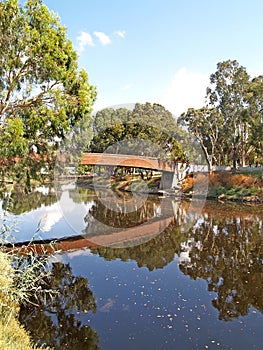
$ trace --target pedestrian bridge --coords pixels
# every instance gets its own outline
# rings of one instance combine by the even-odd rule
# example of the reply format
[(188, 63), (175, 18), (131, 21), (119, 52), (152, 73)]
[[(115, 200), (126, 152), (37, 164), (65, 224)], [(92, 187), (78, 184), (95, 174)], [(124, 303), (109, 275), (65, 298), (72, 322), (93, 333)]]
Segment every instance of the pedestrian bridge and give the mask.
[(132, 155), (117, 154), (99, 153), (84, 153), (81, 160), (81, 165), (87, 165), (116, 166), (133, 168), (148, 169), (170, 172), (174, 173), (175, 167), (175, 162), (170, 160), (164, 160), (152, 157), (148, 157)]
[(167, 160), (151, 157), (147, 157), (134, 155), (99, 153), (83, 153), (81, 160), (81, 165), (107, 166), (118, 167), (136, 168), (160, 171), (162, 174), (160, 189), (161, 190), (176, 188), (180, 187), (179, 183), (185, 175), (186, 169), (186, 164), (181, 162), (176, 162), (171, 160)]

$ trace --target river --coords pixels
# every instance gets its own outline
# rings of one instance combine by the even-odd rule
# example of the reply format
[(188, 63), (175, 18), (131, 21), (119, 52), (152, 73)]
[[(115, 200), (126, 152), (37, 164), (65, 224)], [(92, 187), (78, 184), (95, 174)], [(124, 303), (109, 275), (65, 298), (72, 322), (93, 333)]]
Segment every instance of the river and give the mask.
[(31, 333), (34, 340), (57, 349), (149, 350), (172, 349), (206, 349), (237, 350), (262, 349), (263, 339), (263, 206), (209, 201), (185, 201), (178, 198), (165, 198), (154, 195), (133, 196), (126, 193), (115, 196), (102, 189), (94, 191), (70, 184), (60, 188), (40, 187), (28, 194), (16, 191), (1, 197), (2, 218), (9, 228), (8, 239), (22, 242), (34, 239), (63, 239), (62, 250), (50, 258), (52, 272), (49, 281), (50, 287), (60, 292), (51, 298), (46, 298), (40, 306), (29, 305), (21, 309), (20, 320)]

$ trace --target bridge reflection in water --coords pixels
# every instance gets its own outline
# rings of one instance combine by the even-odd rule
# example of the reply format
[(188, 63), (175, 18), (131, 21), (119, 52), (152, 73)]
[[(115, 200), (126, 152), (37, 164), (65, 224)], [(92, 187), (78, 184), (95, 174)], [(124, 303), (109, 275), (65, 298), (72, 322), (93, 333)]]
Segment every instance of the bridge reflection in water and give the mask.
[(162, 197), (154, 195), (149, 195), (145, 201), (140, 202), (139, 194), (133, 194), (123, 193), (116, 201), (116, 196), (109, 193), (109, 195), (104, 197), (102, 202), (95, 193), (83, 188), (74, 186), (64, 191), (73, 203), (79, 203), (88, 202), (92, 204), (85, 208), (85, 212), (81, 214), (78, 206), (75, 206), (73, 211), (68, 214), (79, 222), (83, 222), (83, 228), (73, 236), (68, 237), (66, 233), (63, 238), (58, 239), (54, 236), (47, 239), (34, 241), (34, 246), (26, 247), (29, 242), (22, 242), (17, 244), (19, 249), (25, 252), (28, 249), (34, 249), (39, 252), (44, 248), (52, 251), (48, 243), (55, 240), (55, 248), (62, 251), (105, 246), (123, 248), (142, 244), (152, 239), (169, 227), (189, 225), (197, 220), (200, 208), (194, 206), (189, 202), (182, 202), (180, 198), (174, 199)]
[[(71, 193), (75, 200), (86, 201), (88, 196), (93, 203), (91, 207), (86, 213), (86, 226), (84, 231), (89, 239), (94, 237), (99, 226), (87, 225), (91, 218), (119, 228), (120, 232), (136, 228), (136, 221), (139, 226), (153, 225), (148, 219), (159, 221), (171, 218), (171, 222), (164, 231), (141, 245), (119, 248), (98, 246), (93, 242), (82, 237), (61, 242), (61, 247), (69, 252), (57, 256), (57, 261), (53, 263), (49, 285), (60, 291), (53, 299), (43, 300), (42, 305), (28, 304), (26, 310), (22, 310), (21, 319), (36, 341), (41, 340), (56, 349), (99, 349), (94, 344), (111, 344), (110, 349), (120, 348), (112, 344), (115, 339), (125, 348), (129, 334), (135, 334), (133, 348), (141, 349), (143, 344), (148, 343), (150, 348), (162, 348), (162, 344), (168, 339), (171, 345), (167, 349), (177, 349), (204, 348), (204, 341), (209, 337), (211, 345), (223, 349), (261, 349), (262, 339), (261, 329), (263, 304), (262, 293), (262, 229), (263, 215), (262, 206), (244, 206), (232, 203), (207, 202), (201, 214), (195, 216), (195, 209), (190, 202), (176, 201), (154, 197), (148, 199), (136, 216), (124, 209), (115, 215), (105, 206), (101, 212), (101, 206), (95, 196), (87, 193), (84, 189), (79, 189), (79, 199), (73, 189)], [(192, 227), (183, 226), (187, 222), (190, 214), (197, 219)], [(109, 228), (106, 236), (110, 237), (112, 233)], [(185, 330), (185, 319), (190, 326)], [(161, 217), (160, 207), (165, 216)], [(102, 232), (98, 231), (98, 238)], [(189, 343), (190, 336), (193, 342)]]
[[(262, 250), (263, 206), (243, 206), (236, 203), (223, 203), (208, 201), (199, 215), (197, 201), (195, 207), (191, 202), (175, 201), (168, 198), (149, 197), (135, 214), (128, 205), (129, 197), (122, 196), (123, 206), (111, 213), (106, 201), (104, 207), (94, 194), (80, 187), (77, 191), (71, 189), (67, 189), (70, 198), (79, 203), (93, 203), (79, 219), (85, 223), (82, 236), (65, 239), (60, 243), (63, 250), (72, 250), (57, 256), (57, 261), (53, 263), (48, 286), (59, 291), (53, 299), (43, 300), (42, 305), (28, 304), (21, 316), (24, 324), (37, 341), (40, 339), (55, 349), (68, 349), (97, 348), (95, 344), (108, 344), (116, 338), (119, 346), (110, 344), (112, 349), (125, 348), (130, 334), (134, 334), (133, 348), (140, 349), (147, 343), (149, 349), (160, 348), (168, 340), (172, 346), (166, 348), (175, 349), (204, 348), (204, 343), (222, 349), (262, 349), (262, 312), (263, 308), (262, 289)], [(171, 221), (164, 231), (141, 245), (119, 248), (100, 246), (89, 239), (103, 235), (110, 237), (116, 228), (121, 229), (119, 233), (150, 225), (166, 219)], [(100, 224), (93, 225), (93, 221), (109, 227), (107, 232), (99, 231)], [(186, 224), (192, 216), (193, 220), (190, 229)]]

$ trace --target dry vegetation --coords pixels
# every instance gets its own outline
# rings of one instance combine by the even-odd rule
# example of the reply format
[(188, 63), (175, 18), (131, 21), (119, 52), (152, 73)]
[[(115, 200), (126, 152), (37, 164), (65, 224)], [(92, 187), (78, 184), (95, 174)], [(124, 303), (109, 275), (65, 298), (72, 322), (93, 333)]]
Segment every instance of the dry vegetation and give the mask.
[(239, 187), (250, 188), (252, 187), (257, 188), (262, 188), (263, 184), (262, 180), (258, 178), (251, 175), (237, 174), (233, 174), (230, 172), (216, 172), (211, 174), (209, 178), (209, 182), (210, 186), (214, 186), (215, 187), (219, 186), (230, 187)]
[(1, 270), (0, 275), (0, 349), (9, 350), (30, 350), (37, 349), (31, 342), (29, 336), (21, 325), (19, 324), (18, 319), (19, 305), (16, 300), (15, 296), (16, 292), (14, 289), (13, 282), (14, 272), (11, 266), (11, 262), (7, 254), (5, 254), (0, 251), (0, 266)]
[(201, 173), (194, 176), (189, 176), (184, 180), (183, 187), (183, 193), (190, 193), (195, 190), (195, 187), (205, 186), (208, 181), (208, 187), (207, 198), (213, 198), (246, 201), (257, 202), (263, 202), (263, 180), (256, 176), (243, 174), (233, 174), (230, 172), (215, 172), (209, 175), (201, 174)]

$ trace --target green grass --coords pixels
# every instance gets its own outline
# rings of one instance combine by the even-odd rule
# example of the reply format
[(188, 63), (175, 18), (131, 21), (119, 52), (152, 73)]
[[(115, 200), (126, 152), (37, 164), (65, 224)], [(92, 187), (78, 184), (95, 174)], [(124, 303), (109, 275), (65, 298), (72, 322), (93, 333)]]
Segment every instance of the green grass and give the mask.
[[(21, 304), (29, 303), (32, 297), (37, 301), (40, 294), (51, 294), (56, 292), (45, 288), (43, 282), (45, 277), (49, 275), (50, 271), (48, 267), (48, 256), (46, 250), (43, 248), (40, 254), (34, 249), (34, 245), (31, 244), (26, 254), (19, 254), (14, 246), (7, 247), (5, 244), (6, 241), (13, 242), (13, 238), (11, 234), (12, 229), (14, 229), (13, 225), (7, 224), (5, 214), (3, 216), (3, 223), (0, 227), (0, 350), (24, 350), (41, 349), (31, 343), (30, 337), (18, 321), (18, 317)], [(36, 233), (40, 230), (38, 226)], [(55, 248), (51, 245), (55, 253)]]
[(19, 323), (17, 318), (19, 310), (19, 305), (16, 299), (16, 291), (14, 285), (14, 277), (15, 275), (14, 270), (11, 265), (11, 260), (7, 253), (0, 252), (0, 350), (27, 350), (40, 349), (32, 344), (29, 336), (23, 327)]
[(237, 169), (236, 174), (239, 174), (247, 176), (252, 176), (256, 178), (261, 179), (262, 177), (262, 170), (257, 170), (248, 168), (248, 170), (238, 170)]
[(257, 188), (252, 187), (248, 188), (245, 188), (240, 186), (236, 186), (228, 188), (223, 186), (219, 186), (217, 187), (211, 187), (209, 190), (208, 196), (216, 198), (224, 196), (226, 198), (232, 200), (241, 200), (245, 197), (252, 197), (259, 193), (261, 191)]

